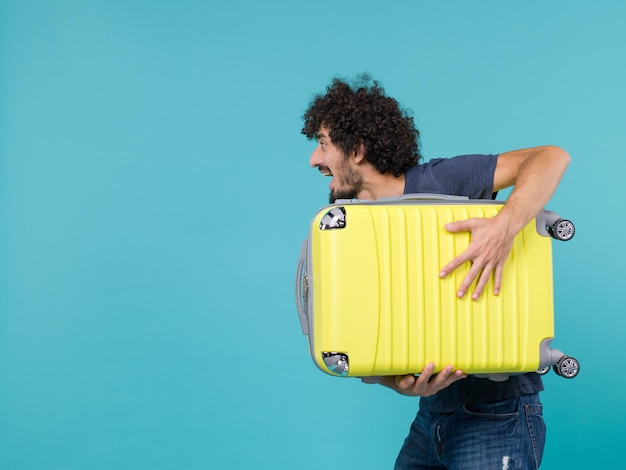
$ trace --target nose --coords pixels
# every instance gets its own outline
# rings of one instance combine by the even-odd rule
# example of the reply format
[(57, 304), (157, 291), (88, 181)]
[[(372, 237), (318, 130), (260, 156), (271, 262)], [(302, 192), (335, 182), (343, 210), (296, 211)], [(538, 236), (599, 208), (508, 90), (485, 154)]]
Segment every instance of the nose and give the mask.
[(323, 161), (319, 147), (316, 147), (316, 148), (312, 153), (310, 157), (310, 166), (314, 168), (320, 166), (323, 162)]

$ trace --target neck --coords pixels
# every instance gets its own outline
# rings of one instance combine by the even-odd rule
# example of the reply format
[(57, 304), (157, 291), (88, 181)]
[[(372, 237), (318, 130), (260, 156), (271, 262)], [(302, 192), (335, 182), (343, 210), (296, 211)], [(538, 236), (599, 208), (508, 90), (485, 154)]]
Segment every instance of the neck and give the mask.
[(403, 175), (396, 177), (392, 175), (376, 173), (369, 178), (367, 178), (363, 185), (363, 189), (359, 192), (358, 197), (359, 199), (374, 200), (381, 198), (399, 196), (404, 193), (405, 185), (405, 176)]

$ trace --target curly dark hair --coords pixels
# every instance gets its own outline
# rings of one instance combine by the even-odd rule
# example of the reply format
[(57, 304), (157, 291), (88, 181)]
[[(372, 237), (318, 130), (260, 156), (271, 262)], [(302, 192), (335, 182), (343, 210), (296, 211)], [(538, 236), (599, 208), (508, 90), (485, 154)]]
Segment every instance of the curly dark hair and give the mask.
[(330, 128), (330, 138), (346, 155), (354, 152), (359, 144), (363, 143), (365, 150), (365, 158), (377, 168), (380, 173), (390, 172), (396, 177), (403, 174), (421, 160), (419, 134), (409, 110), (401, 109), (398, 101), (385, 95), (385, 90), (367, 74), (360, 74), (352, 85), (337, 77), (333, 79), (332, 84), (327, 87), (325, 95), (320, 94), (314, 98), (303, 116), (304, 126), (300, 132), (310, 139), (315, 139), (321, 125)]

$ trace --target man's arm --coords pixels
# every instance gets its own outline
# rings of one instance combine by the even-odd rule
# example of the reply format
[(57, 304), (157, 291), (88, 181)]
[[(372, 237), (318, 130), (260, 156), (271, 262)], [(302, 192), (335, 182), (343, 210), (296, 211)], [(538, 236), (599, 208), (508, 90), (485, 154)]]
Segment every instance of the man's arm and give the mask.
[[(471, 298), (478, 299), (492, 274), (495, 273), (494, 294), (500, 292), (503, 266), (512, 248), (514, 239), (518, 232), (544, 208), (556, 189), (570, 161), (569, 155), (562, 149), (552, 146), (546, 146), (507, 152), (499, 155), (494, 175), (493, 190), (497, 191), (514, 185), (514, 188), (498, 215), (485, 219), (480, 218), (454, 222), (445, 227), (450, 232), (471, 231), (471, 243), (467, 250), (449, 263), (442, 271), (441, 276), (445, 276), (469, 260), (473, 264), (458, 291), (459, 297), (463, 297), (475, 279), (480, 277)], [(433, 377), (434, 366), (429, 363), (418, 377), (412, 375), (389, 377), (382, 377), (380, 383), (406, 396), (431, 396), (455, 382), (466, 377), (462, 371), (447, 367)]]
[(475, 300), (479, 298), (491, 276), (494, 272), (494, 294), (500, 294), (503, 267), (512, 248), (515, 236), (526, 225), (545, 207), (556, 189), (571, 158), (563, 149), (553, 146), (545, 146), (507, 152), (499, 155), (494, 175), (493, 191), (515, 186), (499, 213), (495, 217), (482, 219), (478, 218), (455, 222), (447, 225), (446, 229), (451, 233), (471, 231), (471, 243), (466, 251), (454, 259), (442, 269), (440, 276), (445, 277), (467, 261), (471, 262), (471, 266), (458, 291), (458, 297), (464, 297), (474, 280), (479, 279), (471, 297)]

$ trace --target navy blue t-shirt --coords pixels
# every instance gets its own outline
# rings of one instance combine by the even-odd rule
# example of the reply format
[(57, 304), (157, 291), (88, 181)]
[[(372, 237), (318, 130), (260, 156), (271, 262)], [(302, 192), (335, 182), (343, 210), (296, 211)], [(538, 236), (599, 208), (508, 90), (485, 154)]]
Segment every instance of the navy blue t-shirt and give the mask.
[(472, 199), (493, 199), (493, 181), (497, 159), (497, 155), (464, 155), (451, 158), (434, 159), (409, 169), (405, 174), (405, 194), (414, 193), (427, 193), (444, 194), (460, 196), (466, 196)]
[[(466, 196), (472, 199), (492, 199), (496, 196), (493, 190), (493, 181), (497, 159), (497, 155), (465, 155), (446, 159), (434, 159), (411, 168), (405, 175), (405, 194), (414, 193), (430, 193)], [(451, 412), (462, 405), (489, 402), (542, 391), (543, 387), (540, 375), (533, 373), (513, 375), (503, 382), (496, 382), (489, 379), (470, 376), (456, 382), (431, 397), (421, 397), (420, 407), (430, 411), (444, 413)]]

